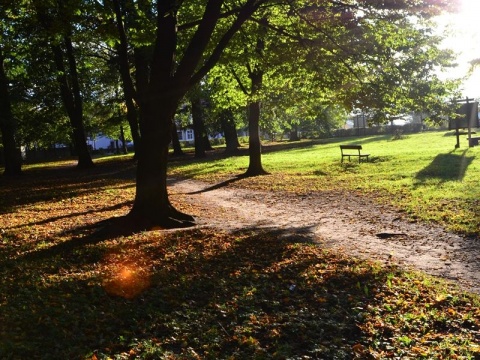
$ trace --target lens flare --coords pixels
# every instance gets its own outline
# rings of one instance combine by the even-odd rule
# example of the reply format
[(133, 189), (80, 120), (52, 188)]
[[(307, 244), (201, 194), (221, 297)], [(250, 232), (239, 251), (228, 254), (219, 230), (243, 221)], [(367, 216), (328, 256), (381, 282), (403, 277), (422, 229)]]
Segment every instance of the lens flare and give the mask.
[(149, 272), (133, 264), (117, 264), (119, 265), (113, 266), (110, 273), (104, 281), (103, 286), (106, 292), (111, 295), (118, 296), (128, 299), (133, 299), (149, 288), (151, 284)]

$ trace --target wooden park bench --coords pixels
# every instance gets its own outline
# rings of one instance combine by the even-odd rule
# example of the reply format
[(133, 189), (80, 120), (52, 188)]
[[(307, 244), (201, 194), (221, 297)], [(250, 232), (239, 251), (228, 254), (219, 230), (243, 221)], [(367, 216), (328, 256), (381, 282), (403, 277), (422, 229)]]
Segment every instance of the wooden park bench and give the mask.
[[(361, 153), (362, 147), (361, 145), (340, 145), (341, 153), (342, 157), (341, 160), (342, 164), (343, 162), (344, 157), (348, 157), (348, 158), (350, 162), (351, 156), (357, 156), (360, 164), (360, 162), (362, 158), (366, 159), (368, 161), (369, 154), (363, 154)], [(357, 152), (353, 152), (347, 150), (350, 150), (357, 150)], [(346, 152), (343, 151), (346, 150), (348, 151)]]

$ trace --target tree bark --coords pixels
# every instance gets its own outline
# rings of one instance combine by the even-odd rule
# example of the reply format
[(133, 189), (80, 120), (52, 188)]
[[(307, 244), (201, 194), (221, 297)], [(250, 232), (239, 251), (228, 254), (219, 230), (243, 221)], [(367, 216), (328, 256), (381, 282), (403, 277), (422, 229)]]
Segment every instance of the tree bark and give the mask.
[(213, 148), (212, 146), (206, 130), (205, 127), (205, 123), (204, 126), (204, 135), (202, 140), (204, 144), (204, 147), (206, 151), (210, 151), (214, 149)]
[(179, 102), (193, 85), (199, 82), (216, 63), (231, 39), (240, 29), (242, 25), (261, 5), (263, 1), (249, 0), (241, 6), (235, 20), (219, 39), (207, 59), (202, 61), (211, 40), (224, 4), (224, 0), (210, 0), (206, 1), (203, 15), (182, 56), (178, 58), (177, 33), (177, 10), (184, 2), (175, 0), (156, 1), (156, 12), (157, 24), (156, 37), (148, 73), (148, 85), (141, 89), (137, 82), (137, 89), (140, 105), (140, 132), (142, 137), (138, 157), (136, 189), (134, 204), (129, 216), (137, 226), (147, 229), (156, 225), (168, 227), (187, 226), (192, 224), (193, 218), (176, 210), (169, 201), (167, 189), (167, 169), (168, 149), (171, 141), (172, 121)]
[(172, 206), (169, 200), (167, 189), (167, 173), (168, 147), (171, 137), (172, 118), (177, 104), (165, 100), (161, 108), (164, 112), (157, 114), (157, 103), (149, 102), (145, 110), (146, 121), (141, 131), (143, 135), (137, 164), (136, 185), (136, 193), (133, 207), (128, 216), (134, 220), (135, 226), (141, 229), (148, 229), (154, 226), (161, 226), (169, 228), (174, 227), (190, 226), (194, 220), (191, 216), (181, 213)]
[(70, 77), (67, 76), (67, 72), (64, 65), (64, 60), (63, 51), (59, 45), (52, 45), (52, 49), (56, 66), (59, 73), (58, 78), (62, 99), (71, 123), (74, 143), (78, 158), (77, 168), (89, 168), (93, 166), (93, 162), (87, 146), (84, 126), (83, 121), (83, 107), (77, 72), (76, 63), (74, 56), (72, 43), (70, 37), (64, 37), (64, 41), (66, 48), (66, 55), (69, 67)]
[[(259, 125), (261, 104), (257, 97), (263, 85), (263, 78), (264, 72), (262, 68), (262, 65), (257, 63), (252, 68), (249, 64), (247, 67), (251, 83), (251, 89), (250, 94), (252, 99), (249, 104), (248, 108), (249, 128), (249, 167), (244, 176), (254, 176), (267, 174), (267, 172), (263, 169), (261, 159), (261, 152), (260, 129)], [(259, 36), (256, 43), (255, 51), (260, 60), (263, 56), (265, 45), (264, 36), (267, 31), (267, 20), (264, 16), (260, 21), (261, 27)]]
[(125, 156), (128, 152), (125, 136), (124, 131), (124, 130), (122, 125), (120, 125), (120, 137), (122, 144), (122, 152)]
[(298, 135), (298, 128), (297, 124), (293, 124), (291, 129), (290, 132), (289, 140), (292, 141), (299, 141), (300, 139)]
[(248, 118), (249, 116), (249, 166), (244, 176), (255, 176), (268, 174), (263, 168), (261, 158), (261, 151), (260, 130), (259, 126), (260, 106), (260, 102), (256, 101), (250, 103), (248, 107), (249, 111)]
[[(263, 168), (261, 158), (261, 152), (260, 129), (259, 125), (261, 105), (259, 100), (253, 100), (248, 104), (249, 139), (249, 166), (244, 176), (255, 176), (268, 174)], [(254, 97), (261, 89), (263, 81), (263, 70), (257, 69), (250, 73), (251, 85), (251, 93)], [(258, 51), (263, 50), (263, 41), (258, 40), (257, 47), (259, 47)]]
[(11, 106), (8, 81), (4, 66), (4, 59), (2, 50), (0, 46), (0, 129), (2, 136), (2, 141), (4, 150), (5, 166), (4, 175), (17, 175), (21, 174), (21, 153), (19, 148), (16, 143), (15, 134), (16, 125)]
[(183, 150), (182, 150), (177, 131), (177, 127), (175, 122), (173, 120), (172, 129), (172, 139), (173, 155), (176, 156), (183, 156), (184, 154)]
[(205, 129), (203, 119), (203, 113), (201, 101), (201, 98), (197, 96), (193, 96), (191, 99), (191, 109), (194, 131), (195, 153), (196, 158), (206, 158), (206, 151), (204, 138), (205, 134)]
[[(137, 160), (138, 158), (138, 153), (141, 148), (142, 134), (142, 129), (145, 122), (146, 117), (145, 113), (146, 103), (148, 96), (147, 92), (149, 87), (149, 63), (148, 59), (150, 54), (150, 49), (146, 47), (140, 47), (138, 48), (134, 48), (134, 58), (136, 71), (135, 74), (136, 91), (137, 97), (138, 113), (139, 133), (140, 135), (138, 140), (137, 138), (137, 146), (135, 150), (134, 159)], [(140, 140), (140, 146), (138, 143)]]
[[(157, 28), (156, 41), (148, 79), (148, 86), (141, 90), (141, 104), (140, 131), (142, 138), (137, 158), (136, 191), (134, 203), (129, 215), (136, 227), (147, 229), (155, 226), (174, 227), (183, 225), (185, 221), (193, 221), (192, 217), (180, 213), (170, 203), (167, 190), (167, 172), (168, 150), (171, 141), (172, 121), (179, 102), (187, 90), (182, 82), (174, 81), (174, 72), (175, 56), (177, 45), (177, 18), (175, 0), (157, 2)], [(142, 82), (147, 79), (142, 72)]]
[(130, 66), (128, 58), (128, 45), (126, 33), (123, 24), (123, 18), (119, 0), (113, 0), (114, 10), (116, 19), (116, 23), (120, 41), (117, 47), (120, 73), (122, 81), (126, 107), (127, 111), (127, 118), (131, 131), (134, 148), (134, 152), (141, 140), (139, 130), (137, 108), (135, 104), (135, 100), (137, 97), (136, 91), (130, 73)]
[(220, 120), (223, 133), (225, 138), (226, 148), (227, 153), (237, 153), (240, 146), (236, 129), (233, 113), (231, 109), (223, 110), (220, 116)]

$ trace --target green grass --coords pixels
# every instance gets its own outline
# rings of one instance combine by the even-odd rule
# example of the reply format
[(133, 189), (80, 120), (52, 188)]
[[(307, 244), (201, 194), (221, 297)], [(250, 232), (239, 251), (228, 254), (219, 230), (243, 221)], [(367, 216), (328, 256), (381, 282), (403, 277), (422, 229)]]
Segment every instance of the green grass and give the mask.
[[(105, 226), (104, 221), (127, 214), (134, 195), (134, 166), (129, 157), (96, 160), (96, 169), (86, 171), (74, 170), (71, 162), (26, 166), (24, 175), (17, 178), (0, 177), (0, 359), (169, 359), (403, 359), (478, 359), (480, 355), (480, 299), (438, 279), (415, 272), (406, 272), (394, 266), (353, 259), (343, 254), (323, 249), (305, 235), (293, 235), (280, 229), (270, 231), (250, 229), (230, 234), (207, 228), (172, 231), (152, 231), (129, 235), (113, 231), (97, 231)], [(430, 205), (452, 197), (444, 206), (473, 198), (474, 188), (467, 194), (464, 187), (467, 182), (475, 187), (478, 170), (475, 157), (479, 149), (458, 150), (450, 154), (455, 138), (429, 132), (393, 142), (387, 137), (330, 140), (323, 143), (302, 142), (300, 147), (265, 154), (263, 162), (272, 175), (240, 180), (230, 185), (284, 191), (307, 192), (341, 187), (377, 196), (382, 201), (394, 200), (398, 204), (412, 204), (415, 195), (430, 192)], [(189, 159), (173, 163), (172, 173), (216, 182), (244, 172), (248, 158), (244, 156), (194, 164)], [(341, 165), (338, 143), (361, 142), (372, 157), (371, 163)], [(187, 206), (182, 194), (172, 194), (171, 200), (176, 208), (197, 215), (203, 209)], [(450, 215), (452, 225), (459, 220)], [(446, 172), (438, 170), (449, 163)], [(462, 207), (459, 216), (466, 213)]]
[[(375, 197), (381, 201), (388, 202), (408, 212), (412, 217), (437, 222), (456, 232), (477, 236), (480, 228), (480, 147), (468, 148), (465, 135), (461, 135), (461, 148), (455, 149), (456, 139), (452, 132), (439, 131), (407, 135), (395, 141), (391, 135), (322, 140), (322, 143), (307, 141), (299, 143), (299, 147), (280, 151), (267, 151), (275, 146), (265, 146), (266, 151), (262, 157), (264, 168), (272, 175), (240, 181), (234, 186), (246, 186), (271, 190), (280, 190), (298, 192), (344, 189), (356, 191)], [(248, 156), (238, 156), (218, 160), (193, 163), (178, 161), (172, 167), (172, 173), (212, 182), (217, 182), (244, 172), (248, 165)], [(355, 158), (340, 164), (340, 143), (357, 143), (363, 145), (363, 153), (370, 153), (370, 162), (358, 164)]]

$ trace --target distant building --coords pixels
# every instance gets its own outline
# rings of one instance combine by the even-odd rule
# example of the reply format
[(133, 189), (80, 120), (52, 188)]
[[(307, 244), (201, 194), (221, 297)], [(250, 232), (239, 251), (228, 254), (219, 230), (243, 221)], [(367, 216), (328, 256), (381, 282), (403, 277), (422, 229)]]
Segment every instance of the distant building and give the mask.
[[(101, 150), (114, 151), (118, 149), (123, 147), (123, 142), (119, 139), (113, 139), (107, 136), (102, 134), (98, 134), (98, 135), (87, 138), (87, 146), (92, 150)], [(133, 143), (130, 141), (126, 141), (125, 144), (127, 148), (133, 146)]]
[(177, 130), (178, 138), (180, 142), (193, 142), (194, 140), (194, 130), (189, 128), (185, 128), (183, 129)]

